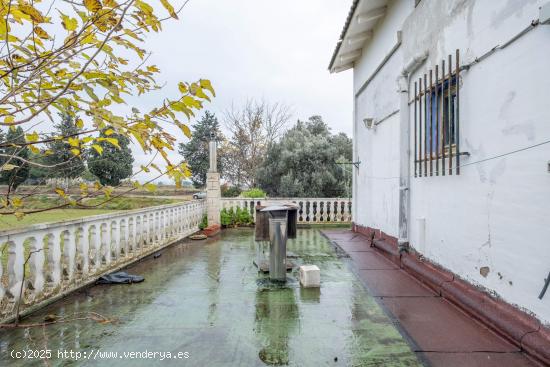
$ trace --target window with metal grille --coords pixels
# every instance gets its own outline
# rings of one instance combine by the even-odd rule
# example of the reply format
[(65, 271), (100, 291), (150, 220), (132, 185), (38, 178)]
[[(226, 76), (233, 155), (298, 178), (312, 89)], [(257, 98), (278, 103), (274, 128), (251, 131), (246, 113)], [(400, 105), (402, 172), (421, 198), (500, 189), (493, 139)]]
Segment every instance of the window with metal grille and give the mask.
[(460, 77), (459, 50), (456, 51), (454, 66), (452, 64), (452, 55), (448, 56), (448, 65), (442, 59), (440, 71), (439, 65), (435, 65), (435, 70), (430, 70), (414, 84), (415, 93), (414, 104), (414, 173), (415, 177), (451, 174), (460, 174), (460, 153), (459, 92), (458, 82)]

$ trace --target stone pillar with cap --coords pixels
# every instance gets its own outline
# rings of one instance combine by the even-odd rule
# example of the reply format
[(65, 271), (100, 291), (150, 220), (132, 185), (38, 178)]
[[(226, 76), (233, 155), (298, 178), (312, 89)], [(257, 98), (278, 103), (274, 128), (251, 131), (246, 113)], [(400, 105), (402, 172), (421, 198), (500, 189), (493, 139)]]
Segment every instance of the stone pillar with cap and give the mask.
[(214, 132), (211, 132), (209, 146), (209, 169), (207, 173), (206, 191), (208, 226), (210, 227), (215, 226), (219, 228), (220, 224), (221, 197), (220, 180), (220, 174), (217, 170), (217, 146)]

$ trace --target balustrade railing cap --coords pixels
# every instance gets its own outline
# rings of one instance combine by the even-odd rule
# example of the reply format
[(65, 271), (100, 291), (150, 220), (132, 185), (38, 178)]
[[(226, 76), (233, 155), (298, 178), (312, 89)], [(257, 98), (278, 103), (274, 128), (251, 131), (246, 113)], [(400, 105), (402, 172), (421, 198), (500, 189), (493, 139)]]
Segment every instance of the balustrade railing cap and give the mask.
[(0, 231), (0, 236), (9, 236), (36, 230), (52, 229), (65, 226), (81, 224), (108, 219), (112, 219), (145, 213), (182, 206), (192, 205), (198, 202), (204, 202), (204, 200), (197, 201), (191, 201), (168, 204), (124, 211), (118, 211), (114, 213), (108, 213), (89, 216), (79, 218), (53, 222), (42, 223), (20, 228)]
[(298, 210), (299, 206), (290, 204), (286, 205), (275, 205), (266, 207), (260, 210), (263, 212), (282, 211)]

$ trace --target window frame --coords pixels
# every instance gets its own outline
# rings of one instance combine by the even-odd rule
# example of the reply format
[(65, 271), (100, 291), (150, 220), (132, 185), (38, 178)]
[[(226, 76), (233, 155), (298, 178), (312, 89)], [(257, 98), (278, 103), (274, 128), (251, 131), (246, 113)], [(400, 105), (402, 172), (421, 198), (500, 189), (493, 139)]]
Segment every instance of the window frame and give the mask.
[(441, 70), (439, 64), (435, 64), (435, 70), (426, 71), (414, 84), (414, 140), (414, 177), (420, 177), (445, 175), (460, 174), (460, 156), (469, 153), (461, 153), (460, 148), (460, 75), (459, 50), (456, 50), (456, 56), (453, 68), (452, 55), (448, 56), (447, 69), (444, 59), (441, 63)]

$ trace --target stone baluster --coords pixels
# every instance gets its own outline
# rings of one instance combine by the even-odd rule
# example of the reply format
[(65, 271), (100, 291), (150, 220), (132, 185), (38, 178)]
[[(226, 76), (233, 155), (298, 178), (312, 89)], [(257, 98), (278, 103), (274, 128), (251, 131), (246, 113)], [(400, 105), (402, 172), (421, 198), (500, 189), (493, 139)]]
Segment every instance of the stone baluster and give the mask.
[(60, 254), (59, 241), (55, 234), (51, 233), (47, 233), (43, 236), (42, 240), (44, 251), (44, 260), (43, 269), (45, 280), (44, 289), (44, 293), (46, 296), (54, 292), (59, 285), (61, 280)]
[[(4, 281), (5, 277), (6, 265), (5, 267), (3, 259), (0, 259), (0, 315), (3, 314), (4, 302), (4, 301), (6, 297), (6, 291), (7, 287)], [(6, 247), (7, 249), (7, 243), (2, 243), (2, 248)]]
[(128, 231), (127, 222), (128, 218), (124, 218), (120, 220), (120, 234), (119, 241), (120, 249), (119, 253), (121, 257), (129, 256), (128, 253)]
[(168, 239), (170, 239), (174, 238), (174, 209), (170, 208), (168, 210), (167, 208), (168, 218)]
[(148, 244), (151, 245), (154, 243), (155, 239), (155, 225), (156, 227), (155, 218), (155, 214), (151, 212), (148, 215), (149, 226), (148, 229)]
[(109, 227), (110, 239), (109, 249), (111, 260), (112, 263), (116, 263), (118, 260), (120, 256), (119, 241), (119, 237), (118, 224), (116, 220), (112, 220), (114, 221), (110, 221)]
[(63, 286), (66, 286), (72, 282), (74, 275), (74, 252), (75, 242), (71, 232), (72, 228), (70, 228), (61, 232), (60, 238), (61, 255), (61, 259), (62, 281)]
[(140, 241), (142, 249), (142, 250), (147, 246), (148, 242), (148, 234), (149, 228), (148, 213), (146, 213), (141, 215), (141, 236)]
[(25, 303), (32, 303), (36, 298), (41, 296), (44, 285), (44, 274), (43, 272), (44, 256), (42, 244), (37, 241), (35, 236), (24, 239), (24, 257), (23, 261), (27, 261), (26, 268), (26, 274), (23, 294)]
[(88, 244), (88, 256), (89, 262), (88, 273), (95, 273), (99, 269), (99, 265), (101, 262), (99, 255), (99, 251), (98, 228), (96, 223), (91, 223), (87, 228), (84, 235), (87, 240)]
[(169, 230), (168, 232), (169, 226), (169, 215), (168, 210), (161, 210), (160, 215), (161, 213), (160, 220), (160, 226), (159, 230), (161, 235), (161, 243), (165, 241), (165, 240), (169, 238)]
[(174, 222), (173, 220), (174, 212), (172, 208), (168, 208), (165, 210), (166, 216), (166, 236), (168, 240), (172, 238), (173, 238), (174, 233), (173, 232)]
[(100, 225), (100, 257), (102, 266), (106, 266), (110, 264), (111, 260), (110, 251), (111, 235), (110, 230), (107, 223), (103, 222)]
[(164, 218), (163, 232), (165, 233), (165, 240), (169, 240), (172, 236), (172, 226), (171, 219), (172, 213), (171, 209), (167, 209), (163, 211), (165, 213)]
[(135, 235), (136, 253), (138, 253), (142, 250), (143, 240), (142, 241), (143, 235), (143, 220), (141, 215), (137, 215), (135, 218)]
[(155, 211), (155, 231), (154, 229), (155, 235), (155, 244), (157, 245), (163, 241), (163, 238), (164, 234), (162, 228), (163, 215), (163, 211), (162, 210), (159, 210)]
[(187, 233), (189, 232), (190, 224), (190, 205), (186, 205), (184, 208), (184, 227), (185, 233)]
[(74, 229), (75, 247), (75, 264), (74, 268), (75, 274), (75, 280), (80, 282), (85, 274), (85, 271), (87, 271), (88, 255), (84, 248), (85, 247), (84, 234), (84, 228), (80, 226)]
[(177, 237), (179, 234), (179, 208), (173, 208), (172, 210), (171, 208), (172, 214), (172, 233), (173, 237)]
[(156, 230), (157, 232), (158, 238), (158, 242), (161, 243), (163, 242), (166, 234), (165, 211), (161, 210), (157, 212), (158, 214), (158, 226)]
[(129, 254), (134, 255), (136, 251), (136, 238), (135, 225), (136, 217), (133, 216), (128, 219), (128, 248)]
[(142, 245), (142, 237), (143, 233), (142, 226), (143, 228), (142, 216), (139, 214), (134, 217), (134, 250), (137, 254), (141, 251)]
[(22, 265), (24, 261), (23, 258), (23, 243), (24, 239), (21, 237), (16, 237), (2, 245), (5, 246), (5, 251), (7, 251), (7, 267), (4, 285), (6, 288), (6, 298), (2, 308), (4, 312), (10, 312), (15, 308), (15, 303), (19, 297), (20, 288), (22, 283), (23, 269)]
[(177, 213), (178, 213), (176, 221), (177, 221), (177, 235), (180, 236), (183, 232), (183, 210), (185, 210), (181, 207), (178, 207), (177, 209)]
[(178, 207), (177, 210), (176, 224), (177, 232), (177, 236), (180, 237), (184, 232), (183, 222), (184, 216), (184, 208), (182, 207)]

